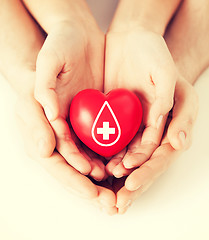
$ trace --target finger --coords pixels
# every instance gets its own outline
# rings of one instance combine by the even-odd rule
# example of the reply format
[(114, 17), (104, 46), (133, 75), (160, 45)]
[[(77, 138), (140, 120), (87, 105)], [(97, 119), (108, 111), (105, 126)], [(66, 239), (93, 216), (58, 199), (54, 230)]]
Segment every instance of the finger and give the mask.
[[(129, 207), (134, 201), (137, 198), (141, 195), (151, 186), (153, 181), (157, 177), (168, 168), (168, 167), (177, 156), (179, 153), (172, 148), (168, 142), (168, 140), (166, 136), (163, 140), (163, 145), (158, 148), (154, 153), (151, 159), (143, 165), (138, 169), (136, 170), (137, 176), (131, 176), (133, 173), (125, 180), (125, 186), (122, 187), (118, 190), (117, 195), (117, 202), (116, 206), (118, 207), (118, 213), (121, 214), (125, 213)], [(142, 168), (142, 167), (148, 163), (149, 162), (147, 169), (146, 167)], [(153, 170), (148, 170), (151, 169)]]
[(140, 187), (138, 190), (134, 191), (130, 191), (125, 187), (125, 183), (127, 178), (124, 178), (120, 179), (116, 179), (113, 183), (113, 185), (116, 190), (117, 201), (116, 206), (118, 209), (118, 213), (120, 213), (122, 214), (126, 212), (128, 208), (132, 205), (133, 201), (143, 192), (143, 187)]
[(102, 211), (105, 212), (110, 216), (116, 215), (118, 213), (118, 209), (115, 207), (111, 207), (109, 208), (102, 208)]
[(116, 178), (120, 178), (128, 175), (134, 170), (132, 169), (126, 169), (123, 164), (123, 162), (120, 162), (113, 170), (113, 174)]
[(150, 125), (145, 127), (143, 133), (139, 132), (137, 134), (129, 146), (126, 155), (124, 156), (123, 163), (126, 169), (130, 169), (135, 168), (140, 166), (144, 163), (150, 158), (152, 154), (159, 145), (161, 140), (164, 129), (165, 124), (167, 117), (167, 115), (165, 115), (162, 120), (162, 122), (159, 128), (154, 127)]
[(105, 170), (105, 166), (101, 158), (99, 158), (99, 155), (98, 155), (92, 151), (83, 144), (82, 144), (81, 148), (79, 148), (80, 151), (86, 159), (88, 159), (91, 166), (91, 172), (89, 173), (89, 177), (90, 176), (97, 181), (101, 181), (106, 179), (107, 177), (106, 171)]
[(92, 169), (90, 173), (89, 172), (89, 176), (90, 176), (96, 180), (97, 181), (101, 181), (106, 177), (105, 170), (105, 166), (103, 165), (102, 164), (100, 160), (95, 159), (91, 159), (90, 161), (91, 169)]
[(39, 103), (35, 101), (31, 96), (26, 99), (19, 99), (16, 105), (16, 114), (19, 125), (24, 138), (25, 145), (27, 149), (28, 155), (37, 155), (37, 152), (40, 157), (49, 157), (53, 153), (56, 143), (54, 133), (45, 116), (43, 112), (42, 108)]
[(127, 208), (132, 204), (134, 195), (135, 193), (136, 192), (127, 190), (125, 186), (123, 186), (117, 193), (117, 200), (116, 207), (119, 209)]
[(111, 158), (110, 160), (106, 166), (106, 171), (109, 176), (113, 176), (113, 171), (116, 166), (121, 162), (122, 162), (124, 156), (126, 152), (126, 149), (123, 149), (123, 150), (114, 156), (113, 156), (112, 160)]
[(92, 183), (92, 181), (85, 176), (81, 174), (67, 163), (63, 157), (58, 153), (54, 152), (52, 156), (49, 158), (39, 158), (38, 160), (43, 167), (53, 176), (61, 183), (62, 183), (65, 188), (76, 193), (80, 196), (82, 196), (88, 199), (96, 199), (98, 196), (98, 191), (97, 186)]
[(118, 214), (122, 214), (126, 212), (130, 205), (131, 205), (134, 192), (128, 191), (125, 187), (124, 185), (126, 180), (126, 177), (121, 177), (123, 178), (114, 178), (113, 181), (112, 185), (115, 193), (116, 193), (116, 197), (117, 201), (116, 202), (116, 206), (118, 210)]
[(157, 149), (153, 154), (151, 158), (137, 169), (130, 174), (127, 178), (126, 182), (125, 183), (125, 187), (130, 191), (135, 191), (141, 187), (148, 184), (152, 184), (152, 182), (166, 170), (170, 164), (176, 157), (179, 153), (179, 152), (174, 150), (171, 146), (170, 144), (164, 144), (157, 148)]
[(188, 83), (184, 81), (182, 81), (177, 83), (176, 93), (175, 100), (175, 105), (173, 111), (172, 119), (170, 125), (169, 123), (168, 132), (168, 138), (172, 147), (176, 149), (177, 150), (179, 150), (187, 148), (191, 145), (192, 135), (192, 130), (197, 114), (198, 104), (198, 100), (197, 95), (193, 87)]
[(35, 97), (37, 100), (43, 107), (48, 120), (51, 121), (55, 120), (59, 115), (59, 105), (58, 98), (56, 92), (56, 85), (57, 77), (62, 69), (63, 65), (57, 57), (57, 56), (52, 50), (48, 50), (44, 45), (48, 42), (47, 38), (37, 58), (36, 69), (35, 95)]
[(109, 187), (104, 184), (106, 184), (107, 183), (101, 183), (105, 185), (102, 185), (104, 186), (97, 186), (98, 192), (97, 202), (103, 207), (106, 208), (114, 208), (116, 204), (116, 197), (113, 191), (111, 190), (113, 189), (109, 189)]
[(125, 214), (130, 206), (129, 206), (122, 208), (118, 208), (118, 214), (121, 215)]
[(127, 190), (125, 186), (124, 187), (120, 189), (120, 190), (117, 194), (117, 202), (116, 206), (118, 207), (118, 214), (123, 214), (128, 210), (135, 200), (136, 199), (141, 195), (148, 189), (146, 185), (146, 187), (141, 187), (135, 191), (131, 191)]
[(112, 206), (112, 207), (107, 206), (99, 205), (100, 209), (104, 212), (111, 216), (117, 214), (118, 210), (116, 206)]
[(113, 176), (113, 169), (123, 160), (121, 158), (117, 157), (118, 158), (111, 159), (107, 165), (106, 166), (106, 171), (109, 176)]
[(72, 138), (68, 123), (67, 123), (65, 119), (64, 119), (60, 117), (51, 122), (51, 124), (55, 133), (56, 139), (56, 147), (58, 151), (66, 160), (70, 165), (80, 172), (85, 175), (88, 175), (91, 171), (91, 166), (87, 158), (84, 157), (79, 150)]
[(155, 100), (150, 110), (150, 117), (151, 121), (150, 122), (153, 127), (157, 127), (158, 128), (162, 121), (163, 116), (165, 115), (172, 109), (174, 100), (174, 95), (175, 87), (178, 75), (176, 70), (175, 65), (171, 57), (167, 64), (166, 68), (164, 67), (159, 70), (157, 70), (151, 78), (152, 81), (155, 86), (156, 91)]
[(117, 207), (113, 206), (115, 207), (106, 207), (100, 204), (101, 203), (96, 203), (95, 206), (97, 207), (103, 212), (109, 215), (110, 216), (112, 216), (118, 213), (118, 211)]

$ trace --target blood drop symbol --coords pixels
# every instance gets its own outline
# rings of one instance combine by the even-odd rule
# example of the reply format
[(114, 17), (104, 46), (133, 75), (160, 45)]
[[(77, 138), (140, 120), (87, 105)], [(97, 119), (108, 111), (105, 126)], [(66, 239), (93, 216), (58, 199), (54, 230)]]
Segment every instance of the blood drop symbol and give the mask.
[[(117, 119), (111, 107), (108, 102), (109, 101), (105, 101), (100, 110), (93, 124), (91, 131), (92, 137), (93, 139), (98, 145), (106, 147), (112, 146), (120, 139), (121, 133), (121, 129)], [(107, 108), (113, 119), (116, 127), (117, 129), (109, 127), (109, 123), (108, 119), (103, 117), (104, 120), (105, 118), (105, 121), (103, 121), (103, 128), (96, 128), (97, 124), (102, 117), (102, 113), (104, 113), (105, 109), (106, 108)], [(109, 135), (115, 135), (117, 132), (117, 137), (114, 141), (106, 143), (102, 142), (98, 140), (98, 134), (103, 134), (103, 140), (109, 140)], [(95, 130), (97, 130), (96, 133), (96, 137), (95, 134)]]

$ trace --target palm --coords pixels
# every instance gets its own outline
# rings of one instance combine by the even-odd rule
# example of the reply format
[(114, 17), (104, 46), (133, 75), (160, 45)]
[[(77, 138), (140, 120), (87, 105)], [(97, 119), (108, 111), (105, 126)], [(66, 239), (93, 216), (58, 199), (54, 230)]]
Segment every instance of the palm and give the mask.
[(80, 67), (79, 68), (70, 70), (64, 69), (68, 67), (64, 67), (62, 71), (60, 73), (57, 78), (57, 82), (56, 91), (58, 97), (60, 109), (60, 116), (61, 116), (66, 119), (69, 111), (70, 102), (71, 102), (73, 97), (80, 91), (84, 89), (91, 88), (95, 88), (101, 90), (102, 90), (102, 87), (101, 76), (97, 76), (97, 83), (95, 80), (92, 73), (92, 69), (88, 66), (79, 62), (76, 64)]
[(50, 48), (53, 53), (53, 61), (58, 65), (57, 72), (57, 79), (55, 88), (58, 98), (60, 106), (60, 115), (65, 118), (68, 113), (69, 105), (73, 97), (80, 91), (86, 88), (94, 88), (102, 90), (103, 82), (103, 56), (104, 42), (102, 35), (95, 36), (98, 38), (95, 38), (90, 36), (88, 40), (80, 30), (72, 28), (67, 33), (65, 32), (64, 37), (62, 32), (56, 33), (56, 37), (53, 36), (49, 39), (47, 39), (48, 48)]
[[(107, 39), (106, 57), (105, 82), (105, 90), (108, 91), (114, 88), (122, 87), (134, 91), (141, 101), (143, 109), (143, 125), (140, 131), (131, 145), (128, 146), (129, 152), (125, 156), (127, 160), (132, 158), (127, 167), (130, 168), (132, 163), (134, 167), (144, 163), (148, 159), (159, 144), (163, 131), (163, 125), (162, 123), (159, 129), (153, 125), (154, 112), (153, 109), (155, 108), (158, 90), (157, 87), (159, 78), (164, 77), (165, 72), (160, 69), (168, 68), (172, 63), (164, 42), (161, 37), (153, 33), (149, 33), (143, 34), (136, 31), (129, 34), (125, 33), (111, 33)], [(118, 169), (114, 171), (118, 177), (131, 172), (125, 170), (122, 163), (117, 161), (113, 158), (113, 163), (109, 163), (109, 172), (113, 171), (113, 167), (118, 165)], [(165, 123), (166, 118), (164, 118)]]
[[(48, 92), (53, 94), (53, 100), (57, 107), (58, 116), (55, 120), (51, 121), (51, 125), (55, 133), (57, 142), (56, 147), (62, 156), (73, 166), (78, 170), (85, 174), (89, 174), (89, 164), (91, 165), (91, 176), (101, 180), (104, 176), (104, 168), (100, 160), (94, 158), (94, 162), (90, 161), (90, 157), (86, 155), (85, 151), (81, 147), (78, 139), (73, 137), (67, 122), (70, 103), (73, 97), (80, 91), (87, 88), (94, 88), (102, 90), (103, 82), (103, 58), (104, 40), (102, 35), (96, 31), (91, 34), (85, 34), (78, 28), (68, 27), (68, 29), (64, 28), (64, 32), (62, 28), (56, 29), (47, 37), (38, 59), (37, 69), (38, 75), (42, 70), (42, 79), (47, 82), (43, 76), (48, 77)], [(50, 70), (48, 66), (46, 66), (48, 70), (45, 70), (43, 64), (52, 66)], [(54, 109), (54, 105), (48, 100), (49, 103)], [(86, 162), (88, 158), (89, 163)]]

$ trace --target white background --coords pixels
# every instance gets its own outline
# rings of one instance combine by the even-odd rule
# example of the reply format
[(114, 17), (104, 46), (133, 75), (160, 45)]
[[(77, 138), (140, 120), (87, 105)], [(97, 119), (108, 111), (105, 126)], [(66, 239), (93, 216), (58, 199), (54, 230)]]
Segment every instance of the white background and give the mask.
[[(192, 147), (180, 157), (160, 179), (153, 185), (151, 189), (135, 202), (125, 215), (109, 217), (83, 200), (69, 193), (35, 162), (28, 157), (24, 152), (22, 140), (16, 126), (14, 115), (14, 108), (16, 96), (4, 79), (0, 75), (0, 107), (1, 111), (0, 126), (0, 240), (43, 240), (48, 239), (52, 240), (83, 239), (116, 239), (171, 240), (194, 240), (199, 239), (204, 240), (209, 239), (209, 159), (208, 155), (209, 145), (208, 141), (209, 131), (209, 107), (209, 70), (199, 79), (195, 87), (199, 95), (200, 109), (194, 131), (194, 138)], [(107, 27), (107, 20), (111, 17), (117, 1), (110, 0), (98, 1), (88, 0), (91, 4), (95, 3), (93, 11), (97, 18), (100, 18), (99, 23), (104, 31)], [(108, 10), (112, 6), (112, 11)], [(105, 14), (109, 17), (104, 18)]]

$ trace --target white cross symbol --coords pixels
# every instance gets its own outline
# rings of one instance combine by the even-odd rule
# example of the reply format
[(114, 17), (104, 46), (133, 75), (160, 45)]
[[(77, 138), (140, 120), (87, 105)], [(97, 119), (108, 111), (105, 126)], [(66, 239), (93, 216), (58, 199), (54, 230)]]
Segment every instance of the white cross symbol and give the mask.
[(109, 135), (111, 134), (115, 134), (115, 128), (110, 128), (109, 126), (109, 122), (103, 122), (103, 127), (101, 128), (97, 128), (97, 134), (102, 134), (103, 136), (103, 140), (109, 140)]

